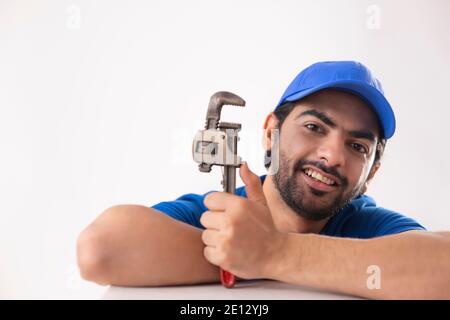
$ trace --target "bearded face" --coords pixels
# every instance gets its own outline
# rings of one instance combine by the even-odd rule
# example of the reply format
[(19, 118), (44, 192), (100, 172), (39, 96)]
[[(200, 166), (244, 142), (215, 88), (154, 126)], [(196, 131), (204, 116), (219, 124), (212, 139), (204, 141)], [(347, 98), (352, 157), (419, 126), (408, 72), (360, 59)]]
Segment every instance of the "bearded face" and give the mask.
[(272, 152), (272, 158), (277, 160), (277, 169), (273, 173), (274, 184), (283, 201), (295, 212), (303, 218), (316, 221), (328, 218), (335, 214), (355, 197), (365, 192), (374, 160), (379, 130), (376, 116), (368, 106), (358, 98), (351, 94), (332, 90), (325, 90), (298, 102), (295, 107), (286, 118), (280, 129), (279, 143), (274, 145)]

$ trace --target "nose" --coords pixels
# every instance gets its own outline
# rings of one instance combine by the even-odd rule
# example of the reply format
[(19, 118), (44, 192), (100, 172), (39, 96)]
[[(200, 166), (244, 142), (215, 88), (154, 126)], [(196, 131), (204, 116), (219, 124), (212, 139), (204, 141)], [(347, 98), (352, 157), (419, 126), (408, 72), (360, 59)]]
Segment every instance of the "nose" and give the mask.
[(337, 137), (330, 137), (323, 140), (317, 149), (317, 156), (319, 160), (326, 162), (326, 166), (339, 168), (345, 166), (345, 151), (344, 147), (345, 147), (340, 138), (336, 136)]

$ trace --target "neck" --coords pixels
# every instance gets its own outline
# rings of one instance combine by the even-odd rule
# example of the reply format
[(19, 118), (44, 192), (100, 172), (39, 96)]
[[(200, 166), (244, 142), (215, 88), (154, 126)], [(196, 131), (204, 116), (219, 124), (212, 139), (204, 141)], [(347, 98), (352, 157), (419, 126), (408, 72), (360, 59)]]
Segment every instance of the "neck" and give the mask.
[(323, 228), (329, 219), (330, 218), (318, 221), (308, 220), (300, 216), (294, 211), (286, 205), (274, 184), (272, 175), (267, 175), (263, 184), (263, 189), (275, 226), (280, 232), (305, 233), (319, 233)]

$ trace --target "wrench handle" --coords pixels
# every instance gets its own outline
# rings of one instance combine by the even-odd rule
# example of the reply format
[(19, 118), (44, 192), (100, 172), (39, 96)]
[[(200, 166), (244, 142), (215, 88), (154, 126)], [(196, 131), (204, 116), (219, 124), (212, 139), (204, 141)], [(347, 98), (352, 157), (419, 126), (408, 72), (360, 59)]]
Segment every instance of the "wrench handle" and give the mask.
[[(236, 168), (232, 166), (224, 166), (223, 181), (222, 181), (224, 192), (229, 192), (227, 193), (235, 194), (236, 180)], [(220, 268), (220, 277), (222, 285), (227, 288), (232, 288), (235, 284), (235, 276), (231, 273)]]

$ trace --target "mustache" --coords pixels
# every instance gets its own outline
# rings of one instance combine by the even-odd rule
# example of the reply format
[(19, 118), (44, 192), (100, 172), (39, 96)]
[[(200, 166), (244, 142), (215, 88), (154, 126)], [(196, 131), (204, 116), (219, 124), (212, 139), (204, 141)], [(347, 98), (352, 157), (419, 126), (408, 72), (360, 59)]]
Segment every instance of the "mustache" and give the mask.
[(340, 175), (334, 167), (328, 167), (323, 164), (323, 162), (313, 161), (303, 159), (298, 161), (294, 167), (294, 172), (297, 173), (297, 172), (302, 170), (302, 168), (306, 165), (311, 165), (316, 167), (320, 169), (324, 172), (334, 177), (338, 180), (340, 185), (344, 187), (348, 185), (348, 180), (345, 176)]

